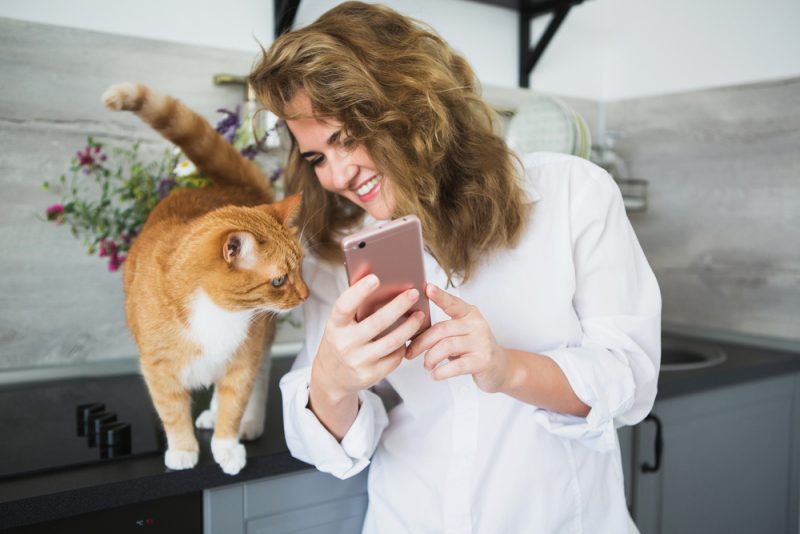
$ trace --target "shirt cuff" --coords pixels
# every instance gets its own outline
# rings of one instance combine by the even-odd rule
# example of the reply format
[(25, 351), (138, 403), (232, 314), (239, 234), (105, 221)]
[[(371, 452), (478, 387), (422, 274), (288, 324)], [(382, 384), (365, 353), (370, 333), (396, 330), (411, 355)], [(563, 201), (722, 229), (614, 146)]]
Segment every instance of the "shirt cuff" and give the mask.
[(308, 407), (309, 399), (310, 366), (290, 372), (282, 378), (280, 384), (283, 400), (284, 427), (287, 445), (293, 456), (341, 479), (348, 478), (360, 472), (368, 465), (382, 431), (388, 425), (388, 419), (379, 397), (368, 391), (359, 392), (360, 408), (355, 420), (344, 437), (341, 443), (324, 427), (316, 416)]
[(554, 360), (564, 373), (571, 387), (580, 400), (591, 408), (586, 418), (552, 411), (536, 407), (534, 413), (535, 420), (548, 431), (561, 437), (579, 441), (589, 448), (602, 452), (613, 450), (617, 447), (617, 436), (614, 417), (629, 410), (634, 402), (635, 384), (632, 372), (624, 358), (616, 357), (609, 349), (581, 347), (572, 347), (542, 352), (542, 354)]

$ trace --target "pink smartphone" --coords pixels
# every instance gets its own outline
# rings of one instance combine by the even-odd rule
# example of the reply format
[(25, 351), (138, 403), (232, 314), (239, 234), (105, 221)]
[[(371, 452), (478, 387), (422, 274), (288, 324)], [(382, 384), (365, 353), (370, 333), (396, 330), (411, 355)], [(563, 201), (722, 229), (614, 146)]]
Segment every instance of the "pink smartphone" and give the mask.
[(429, 303), (424, 291), (426, 280), (423, 257), (423, 245), (420, 221), (416, 216), (408, 215), (380, 225), (362, 230), (345, 238), (342, 243), (347, 274), (351, 286), (370, 273), (377, 275), (381, 284), (362, 304), (357, 311), (356, 317), (359, 321), (370, 315), (404, 291), (416, 287), (421, 295), (412, 308), (392, 326), (382, 333), (379, 337), (394, 329), (415, 311), (421, 310), (425, 315), (422, 325), (412, 338), (430, 327), (430, 316)]

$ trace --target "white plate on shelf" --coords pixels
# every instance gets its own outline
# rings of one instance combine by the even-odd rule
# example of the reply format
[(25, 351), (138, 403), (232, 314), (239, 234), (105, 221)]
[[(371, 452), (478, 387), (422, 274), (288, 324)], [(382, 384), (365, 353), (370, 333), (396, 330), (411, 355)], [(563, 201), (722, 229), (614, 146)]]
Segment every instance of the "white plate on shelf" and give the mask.
[(583, 144), (579, 138), (579, 128), (574, 111), (555, 97), (543, 95), (535, 95), (520, 105), (515, 114), (510, 120), (506, 137), (506, 141), (510, 148), (519, 154), (524, 154), (540, 151), (544, 151), (574, 154), (578, 144)]

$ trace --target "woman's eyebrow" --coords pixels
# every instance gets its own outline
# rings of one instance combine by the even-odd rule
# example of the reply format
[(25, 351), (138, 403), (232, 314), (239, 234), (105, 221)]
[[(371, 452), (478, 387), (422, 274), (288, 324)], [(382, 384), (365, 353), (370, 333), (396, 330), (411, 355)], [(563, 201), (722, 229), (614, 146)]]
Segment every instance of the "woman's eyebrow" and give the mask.
[[(338, 140), (341, 134), (341, 130), (336, 130), (331, 134), (326, 142), (327, 145), (331, 145), (335, 144)], [(300, 153), (301, 157), (306, 158), (310, 156), (314, 156), (318, 154), (318, 151), (308, 151)]]

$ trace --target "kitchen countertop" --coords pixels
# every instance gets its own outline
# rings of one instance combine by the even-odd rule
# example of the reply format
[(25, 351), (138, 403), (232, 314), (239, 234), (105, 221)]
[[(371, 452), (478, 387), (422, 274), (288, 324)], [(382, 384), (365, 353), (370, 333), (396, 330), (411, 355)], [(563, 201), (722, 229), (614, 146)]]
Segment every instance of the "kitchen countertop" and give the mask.
[[(278, 381), (290, 368), (293, 358), (274, 358), (272, 364), (267, 412), (264, 435), (257, 440), (245, 443), (248, 464), (235, 476), (226, 475), (214, 461), (210, 449), (211, 430), (198, 430), (197, 434), (201, 449), (198, 465), (193, 469), (176, 471), (168, 470), (164, 465), (162, 453), (109, 461), (79, 467), (8, 479), (0, 480), (0, 529), (46, 521), (139, 502), (184, 494), (210, 488), (278, 475), (311, 468), (312, 467), (291, 457), (285, 444)], [(13, 429), (2, 429), (4, 439), (13, 434)]]
[(681, 371), (661, 371), (659, 375), (657, 401), (732, 385), (745, 382), (758, 380), (791, 373), (800, 372), (800, 351), (791, 350), (787, 347), (778, 348), (748, 345), (745, 340), (734, 341), (719, 339), (711, 339), (683, 334), (664, 333), (664, 340), (679, 342), (686, 341), (701, 347), (706, 346), (722, 349), (727, 358), (720, 364), (705, 368)]
[[(259, 440), (245, 443), (249, 462), (237, 476), (225, 475), (214, 461), (209, 448), (211, 431), (197, 431), (201, 449), (199, 462), (195, 469), (172, 471), (165, 468), (162, 453), (107, 462), (0, 481), (0, 529), (39, 522), (222, 486), (309, 469), (309, 465), (292, 458), (287, 449), (284, 438), (278, 381), (290, 368), (293, 357), (273, 358), (265, 432)], [(729, 341), (706, 340), (684, 335), (665, 334), (665, 338), (711, 344), (725, 351), (727, 359), (717, 366), (687, 371), (661, 371), (657, 401), (749, 381), (800, 371), (800, 351), (750, 346)], [(1, 429), (7, 437), (13, 430)]]

